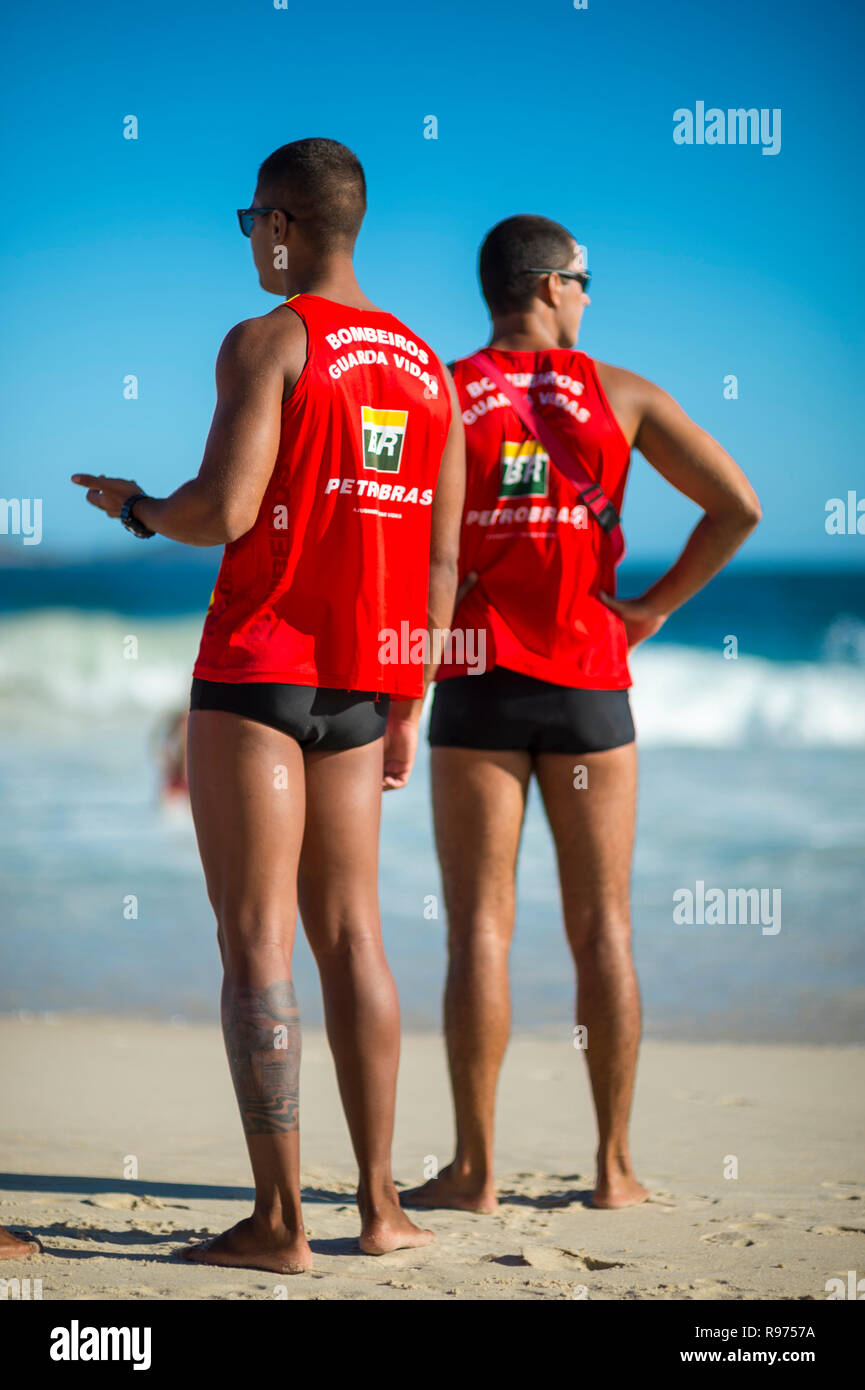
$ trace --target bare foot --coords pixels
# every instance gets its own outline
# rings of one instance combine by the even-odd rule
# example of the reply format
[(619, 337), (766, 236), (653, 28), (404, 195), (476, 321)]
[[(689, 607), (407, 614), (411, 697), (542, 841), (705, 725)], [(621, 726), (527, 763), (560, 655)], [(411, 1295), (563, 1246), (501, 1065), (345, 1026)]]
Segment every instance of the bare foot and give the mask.
[(651, 1195), (649, 1191), (639, 1183), (634, 1174), (628, 1158), (620, 1158), (605, 1165), (599, 1161), (597, 1183), (591, 1199), (594, 1206), (603, 1209), (617, 1209), (640, 1204), (646, 1201)]
[(373, 1210), (366, 1199), (363, 1190), (358, 1188), (357, 1199), (362, 1221), (362, 1228), (359, 1240), (361, 1250), (368, 1255), (381, 1255), (401, 1249), (421, 1247), (433, 1242), (435, 1238), (433, 1231), (415, 1226), (401, 1209), (396, 1189), (392, 1188), (385, 1201)]
[(438, 1176), (417, 1187), (399, 1194), (403, 1206), (429, 1209), (440, 1208), (483, 1213), (493, 1213), (498, 1207), (498, 1202), (494, 1189), (490, 1184), (482, 1185), (473, 1177), (461, 1177), (454, 1171), (454, 1165), (448, 1165)]
[(5, 1260), (25, 1258), (41, 1253), (43, 1248), (40, 1242), (34, 1238), (30, 1232), (26, 1231), (16, 1234), (0, 1226), (0, 1260)]
[(177, 1253), (187, 1262), (220, 1266), (257, 1269), (279, 1274), (296, 1274), (305, 1272), (312, 1267), (312, 1254), (303, 1232), (293, 1232), (284, 1227), (265, 1227), (251, 1218), (247, 1218), (225, 1232), (207, 1241), (182, 1248)]

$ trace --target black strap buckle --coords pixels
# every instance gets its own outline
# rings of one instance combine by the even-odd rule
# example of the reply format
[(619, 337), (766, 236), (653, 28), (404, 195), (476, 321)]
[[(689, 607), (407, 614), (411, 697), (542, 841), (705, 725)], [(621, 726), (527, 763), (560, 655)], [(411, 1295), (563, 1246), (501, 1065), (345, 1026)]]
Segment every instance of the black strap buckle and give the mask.
[(613, 504), (608, 502), (601, 512), (595, 514), (600, 525), (607, 533), (612, 532), (619, 523), (620, 518)]
[(589, 508), (604, 531), (609, 533), (613, 531), (620, 521), (619, 515), (612, 503), (608, 501), (600, 510), (595, 510), (592, 504), (604, 495), (599, 485), (593, 484), (579, 494), (581, 502)]

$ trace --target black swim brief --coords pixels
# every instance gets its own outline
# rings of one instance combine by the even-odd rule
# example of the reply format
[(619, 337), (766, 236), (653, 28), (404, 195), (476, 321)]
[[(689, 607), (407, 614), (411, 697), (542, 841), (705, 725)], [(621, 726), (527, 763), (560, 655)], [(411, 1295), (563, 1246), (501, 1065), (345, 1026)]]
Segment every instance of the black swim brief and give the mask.
[(382, 737), (385, 731), (390, 701), (389, 695), (290, 684), (247, 682), (238, 683), (218, 682), (193, 678), (190, 701), (190, 710), (214, 710), (230, 712), (273, 728), (294, 738), (304, 750), (337, 751), (363, 746)]
[(429, 741), (432, 746), (504, 751), (552, 752), (573, 755), (604, 751), (631, 743), (635, 736), (627, 689), (613, 690), (580, 689), (553, 684), (499, 666), (481, 674), (453, 677), (437, 682), (430, 720)]

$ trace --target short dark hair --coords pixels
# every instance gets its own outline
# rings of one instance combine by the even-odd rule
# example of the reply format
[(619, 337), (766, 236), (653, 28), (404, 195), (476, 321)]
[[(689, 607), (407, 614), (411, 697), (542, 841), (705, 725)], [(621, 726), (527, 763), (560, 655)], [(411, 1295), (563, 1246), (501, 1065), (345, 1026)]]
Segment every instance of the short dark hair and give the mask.
[(292, 214), (309, 241), (320, 251), (349, 250), (353, 247), (366, 210), (366, 184), (363, 169), (357, 156), (343, 144), (327, 138), (313, 137), (291, 142), (274, 151), (261, 165), (258, 175), (258, 189), (269, 203)]
[(510, 217), (497, 224), (485, 237), (479, 254), (479, 271), (483, 295), (491, 312), (508, 312), (526, 308), (534, 295), (535, 281), (525, 272), (531, 267), (555, 267), (566, 268), (572, 259), (575, 239), (562, 224), (540, 216), (524, 214)]

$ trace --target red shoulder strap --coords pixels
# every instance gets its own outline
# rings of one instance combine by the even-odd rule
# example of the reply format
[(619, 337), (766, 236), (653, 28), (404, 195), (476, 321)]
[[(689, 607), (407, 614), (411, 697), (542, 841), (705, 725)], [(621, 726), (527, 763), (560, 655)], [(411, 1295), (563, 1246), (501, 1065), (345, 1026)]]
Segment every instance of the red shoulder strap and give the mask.
[(545, 449), (553, 464), (577, 487), (580, 500), (591, 513), (609, 538), (615, 562), (619, 560), (624, 552), (624, 539), (618, 513), (599, 485), (590, 476), (579, 460), (570, 453), (545, 420), (536, 413), (528, 395), (512, 386), (489, 355), (484, 350), (474, 354), (469, 360), (484, 373), (508, 399), (524, 425)]

